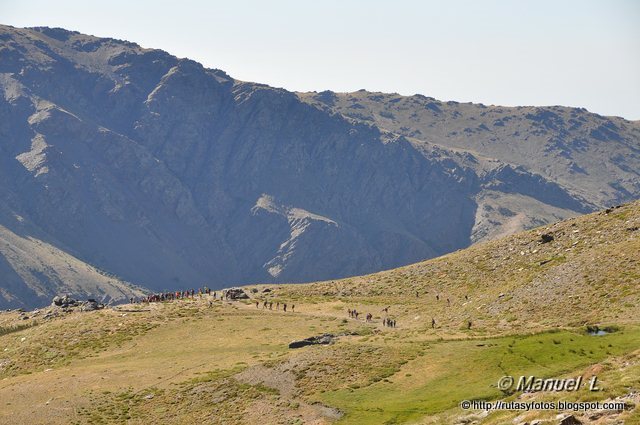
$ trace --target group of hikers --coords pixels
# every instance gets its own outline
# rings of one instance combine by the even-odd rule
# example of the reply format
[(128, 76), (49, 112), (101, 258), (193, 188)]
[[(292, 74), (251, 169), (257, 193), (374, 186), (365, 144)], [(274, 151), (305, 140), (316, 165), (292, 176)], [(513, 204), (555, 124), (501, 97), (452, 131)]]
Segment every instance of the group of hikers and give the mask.
[[(205, 286), (202, 288), (177, 291), (171, 291), (151, 294), (138, 300), (134, 298), (129, 299), (131, 303), (141, 302), (144, 303), (161, 302), (185, 299), (195, 299), (197, 295), (201, 299), (203, 295), (212, 296), (214, 300), (218, 300), (218, 293)], [(388, 316), (390, 305), (381, 310), (385, 315), (382, 322), (382, 326), (396, 328), (396, 319)], [(284, 312), (290, 311), (295, 313), (295, 305), (275, 301), (275, 310), (278, 311), (282, 308)], [(256, 300), (255, 303), (256, 308), (260, 308), (260, 304), (262, 304), (262, 309), (274, 310), (274, 302), (268, 300), (262, 301)], [(235, 299), (232, 294), (231, 290), (223, 290), (219, 299), (224, 300)], [(358, 320), (361, 313), (355, 309), (348, 308), (348, 317)], [(369, 323), (373, 322), (373, 314), (368, 312), (365, 316), (365, 321)], [(437, 325), (435, 318), (431, 318), (431, 328), (435, 329)], [(471, 329), (473, 323), (469, 320), (467, 323), (467, 329)], [(436, 301), (440, 301), (440, 294), (435, 294)], [(209, 296), (209, 307), (213, 307), (213, 303)], [(450, 298), (446, 298), (447, 305), (451, 306)], [(469, 297), (466, 294), (464, 299), (468, 301)], [(416, 290), (416, 297), (419, 297), (419, 292)]]
[[(177, 300), (201, 298), (205, 295), (212, 296), (214, 301), (218, 299), (218, 293), (207, 287), (204, 287), (197, 290), (193, 289), (180, 291), (169, 291), (149, 295), (140, 299), (130, 298), (130, 303), (150, 303), (172, 301)], [(275, 310), (279, 311), (281, 307), (284, 312), (290, 311), (295, 313), (295, 305), (291, 304), (276, 302), (275, 305)], [(234, 300), (232, 290), (223, 290), (220, 294), (219, 300)], [(274, 309), (274, 302), (266, 300), (262, 304), (262, 308), (272, 310)], [(209, 307), (213, 307), (213, 301), (209, 298)], [(256, 308), (260, 307), (260, 301), (255, 301)]]
[(195, 299), (196, 295), (201, 298), (204, 295), (209, 295), (213, 294), (213, 298), (217, 300), (217, 294), (214, 290), (213, 293), (210, 288), (204, 287), (197, 290), (192, 289), (179, 291), (171, 291), (151, 294), (138, 300), (138, 299), (131, 297), (130, 299), (130, 303), (134, 303), (139, 302), (143, 303), (160, 302), (177, 300), (184, 299)]
[(395, 328), (396, 326), (396, 321), (395, 319), (385, 318), (383, 320), (383, 326)]
[[(262, 309), (266, 309), (273, 310), (273, 303), (274, 302), (265, 300), (262, 305)], [(282, 306), (284, 312), (287, 312), (287, 304), (283, 302)], [(279, 312), (281, 303), (280, 302), (276, 302), (276, 310)], [(295, 305), (292, 304), (290, 310), (290, 311), (295, 313)], [(255, 302), (256, 308), (259, 308), (260, 302), (261, 301), (257, 301)]]
[[(391, 318), (385, 317), (382, 322), (384, 327), (396, 327), (396, 320)], [(357, 320), (360, 314), (356, 309), (348, 309), (348, 313), (349, 317)], [(373, 313), (367, 313), (365, 317), (365, 322), (369, 323), (373, 322)], [(381, 311), (388, 314), (388, 309), (391, 307), (386, 307)]]
[(359, 314), (360, 314), (357, 310), (353, 309), (348, 309), (348, 313), (349, 317), (356, 319), (358, 319)]

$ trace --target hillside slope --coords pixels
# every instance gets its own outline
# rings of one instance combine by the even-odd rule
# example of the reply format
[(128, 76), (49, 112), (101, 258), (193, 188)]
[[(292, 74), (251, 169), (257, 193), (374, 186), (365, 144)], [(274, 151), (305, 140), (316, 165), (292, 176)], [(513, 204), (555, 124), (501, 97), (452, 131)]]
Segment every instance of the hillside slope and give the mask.
[(94, 298), (103, 303), (112, 302), (117, 303), (128, 302), (132, 297), (136, 298), (144, 295), (144, 290), (81, 261), (64, 251), (33, 236), (33, 232), (24, 232), (30, 236), (20, 235), (0, 224), (0, 275), (3, 279), (0, 288), (0, 295), (4, 300), (1, 307), (29, 309), (36, 305), (49, 305), (54, 296), (65, 294), (77, 299)]
[[(640, 419), (640, 202), (631, 204), (497, 240), (414, 265), (362, 277), (300, 285), (261, 285), (244, 287), (251, 300), (226, 302), (206, 296), (171, 302), (127, 305), (101, 311), (68, 313), (48, 320), (35, 313), (0, 313), (0, 393), (0, 423), (133, 423), (280, 424), (284, 423), (343, 424), (450, 424), (473, 423), (491, 425), (526, 422), (558, 425), (560, 418), (573, 414), (584, 424), (636, 424)], [(460, 409), (459, 403), (463, 400), (614, 401), (626, 403), (626, 409), (574, 411), (570, 410), (493, 411)], [(551, 378), (585, 376), (585, 380), (597, 374), (600, 391), (523, 394), (517, 391), (499, 391), (495, 385), (503, 375)], [(288, 342), (326, 333), (334, 335), (332, 344), (289, 349)], [(590, 335), (586, 324), (609, 330), (605, 335)], [(386, 318), (396, 320), (396, 327), (382, 326)], [(347, 315), (348, 308), (361, 312), (357, 319)], [(261, 308), (265, 301), (274, 303), (272, 308)]]
[[(26, 233), (90, 265), (152, 290), (188, 288), (200, 286), (220, 287), (230, 283), (314, 281), (355, 275), (391, 268), (450, 252), (478, 241), (587, 212), (612, 200), (637, 198), (637, 158), (611, 143), (631, 171), (626, 174), (612, 172), (609, 180), (617, 184), (606, 196), (581, 187), (583, 173), (556, 179), (523, 165), (414, 139), (368, 122), (358, 121), (304, 102), (294, 93), (258, 84), (238, 81), (219, 70), (206, 69), (198, 63), (124, 41), (94, 37), (60, 29), (42, 28), (22, 29), (0, 26), (0, 225), (12, 230), (19, 215), (23, 229), (37, 229), (38, 235)], [(633, 123), (618, 122), (616, 135), (635, 150), (639, 139)], [(610, 144), (600, 142), (598, 151), (586, 151), (609, 168), (618, 163), (600, 152)], [(0, 282), (15, 280), (15, 267), (4, 267)], [(590, 127), (606, 119), (583, 113)], [(41, 301), (28, 295), (22, 302), (34, 306)], [(513, 137), (500, 133), (501, 143), (509, 145)], [(6, 298), (0, 295), (0, 308), (9, 304)]]
[(377, 303), (395, 300), (402, 305), (400, 313), (402, 319), (423, 324), (426, 313), (443, 325), (453, 329), (472, 321), (474, 328), (492, 332), (508, 329), (525, 330), (529, 328), (572, 326), (613, 321), (620, 323), (636, 323), (640, 310), (640, 201), (575, 218), (507, 237), (483, 243), (434, 259), (387, 271), (354, 278), (303, 285), (282, 287), (280, 295), (286, 298), (310, 297), (348, 299), (353, 297)]

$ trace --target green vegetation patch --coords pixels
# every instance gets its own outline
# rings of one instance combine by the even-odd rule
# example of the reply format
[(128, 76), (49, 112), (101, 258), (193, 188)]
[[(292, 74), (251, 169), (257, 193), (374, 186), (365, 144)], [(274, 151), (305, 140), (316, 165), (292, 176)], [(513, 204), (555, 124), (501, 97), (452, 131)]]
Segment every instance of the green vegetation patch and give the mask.
[(363, 387), (341, 389), (320, 394), (320, 399), (328, 405), (338, 408), (346, 413), (342, 422), (358, 424), (403, 423), (451, 409), (464, 399), (496, 399), (505, 396), (496, 386), (499, 378), (505, 375), (520, 376), (555, 377), (612, 356), (620, 355), (638, 348), (640, 328), (627, 328), (608, 335), (596, 336), (585, 335), (584, 331), (574, 332), (565, 331), (481, 340), (445, 341), (433, 344), (431, 348), (401, 368), (399, 372), (387, 379)]

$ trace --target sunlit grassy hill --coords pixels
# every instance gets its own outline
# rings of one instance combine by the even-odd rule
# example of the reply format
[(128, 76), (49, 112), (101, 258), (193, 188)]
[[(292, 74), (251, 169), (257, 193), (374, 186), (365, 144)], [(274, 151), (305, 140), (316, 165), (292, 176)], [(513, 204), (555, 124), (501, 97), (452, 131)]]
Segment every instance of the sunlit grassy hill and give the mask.
[[(61, 313), (59, 317), (44, 319), (45, 311), (0, 313), (0, 424), (130, 423), (294, 424), (477, 423), (495, 424), (558, 423), (562, 414), (573, 414), (584, 423), (640, 423), (640, 352), (640, 203), (634, 203), (501, 239), (410, 266), (366, 276), (302, 285), (254, 285), (243, 288), (252, 298), (244, 301), (222, 301), (208, 297), (163, 303), (124, 305), (100, 311)], [(630, 408), (625, 411), (589, 412), (510, 412), (464, 411), (457, 406), (463, 399), (548, 400), (560, 397), (567, 400), (624, 400)], [(587, 376), (597, 374), (602, 391), (553, 394), (522, 394), (496, 388), (502, 375), (552, 377)], [(333, 344), (289, 349), (290, 341), (328, 333), (335, 335)], [(587, 325), (614, 331), (597, 337), (586, 333)], [(396, 328), (382, 326), (383, 318), (395, 319)], [(347, 316), (348, 308), (361, 312), (358, 320)], [(273, 302), (273, 309), (263, 308), (264, 301)], [(372, 322), (365, 322), (366, 313), (372, 313)]]
[(505, 331), (574, 326), (611, 321), (625, 323), (637, 321), (640, 311), (638, 300), (640, 276), (640, 202), (572, 219), (475, 246), (431, 260), (392, 270), (360, 277), (305, 285), (280, 286), (273, 294), (285, 298), (316, 302), (341, 301), (345, 306), (357, 304), (378, 313), (379, 307), (391, 304), (390, 314), (400, 316), (404, 327), (430, 328), (432, 316), (442, 328), (451, 331), (471, 320), (475, 330), (491, 333)]

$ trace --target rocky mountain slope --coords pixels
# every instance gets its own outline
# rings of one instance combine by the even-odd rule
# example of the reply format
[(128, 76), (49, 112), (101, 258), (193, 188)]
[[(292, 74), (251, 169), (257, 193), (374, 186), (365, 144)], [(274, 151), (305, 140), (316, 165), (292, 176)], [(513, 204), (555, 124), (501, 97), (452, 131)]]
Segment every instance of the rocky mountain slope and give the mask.
[[(154, 290), (255, 282), (307, 281), (342, 277), (394, 267), (456, 250), (479, 240), (587, 212), (602, 205), (638, 197), (638, 150), (640, 145), (637, 124), (580, 112), (585, 128), (594, 128), (597, 135), (582, 141), (574, 156), (596, 158), (602, 164), (594, 180), (601, 183), (606, 174), (609, 189), (593, 192), (589, 169), (581, 159), (574, 161), (584, 172), (559, 174), (538, 169), (524, 159), (537, 145), (517, 156), (515, 131), (546, 131), (549, 137), (584, 134), (568, 124), (546, 125), (544, 119), (502, 120), (509, 131), (486, 130), (509, 155), (451, 145), (420, 135), (414, 130), (346, 116), (314, 99), (259, 84), (238, 81), (219, 70), (206, 69), (198, 63), (124, 41), (94, 37), (60, 29), (41, 28), (23, 29), (1, 26), (0, 37), (0, 224), (10, 232), (42, 241), (87, 264)], [(51, 277), (33, 272), (34, 279), (14, 278), (15, 264), (29, 264), (27, 253), (16, 254), (0, 277), (4, 291), (0, 298), (0, 308), (36, 287), (50, 286)], [(447, 113), (445, 123), (457, 128), (476, 118), (460, 111)], [(82, 279), (66, 276), (69, 285), (82, 285)], [(29, 296), (21, 301), (31, 305), (38, 301)]]
[[(468, 103), (445, 102), (421, 95), (405, 96), (360, 90), (352, 93), (321, 92), (299, 93), (301, 99), (322, 109), (402, 135), (419, 149), (441, 148), (454, 159), (464, 155), (465, 160), (456, 161), (463, 167), (469, 167), (490, 183), (484, 185), (475, 198), (479, 205), (474, 240), (480, 240), (500, 234), (513, 233), (515, 227), (519, 229), (529, 228), (546, 222), (563, 213), (548, 207), (553, 203), (542, 201), (547, 205), (533, 204), (530, 199), (508, 199), (516, 193), (539, 199), (531, 190), (536, 186), (523, 182), (517, 184), (518, 177), (509, 164), (519, 171), (526, 170), (560, 185), (563, 190), (595, 207), (611, 206), (637, 198), (640, 193), (640, 122), (616, 117), (605, 117), (590, 113), (584, 109), (558, 106), (542, 107), (508, 107)], [(498, 186), (491, 180), (497, 173), (504, 177)]]
[(94, 298), (102, 302), (126, 302), (132, 297), (139, 297), (144, 294), (143, 290), (108, 273), (84, 262), (51, 244), (38, 239), (31, 232), (15, 233), (0, 224), (0, 274), (2, 281), (0, 288), (0, 295), (4, 300), (2, 306), (8, 308), (27, 308), (34, 305), (48, 305), (56, 294), (67, 294), (80, 299)]

